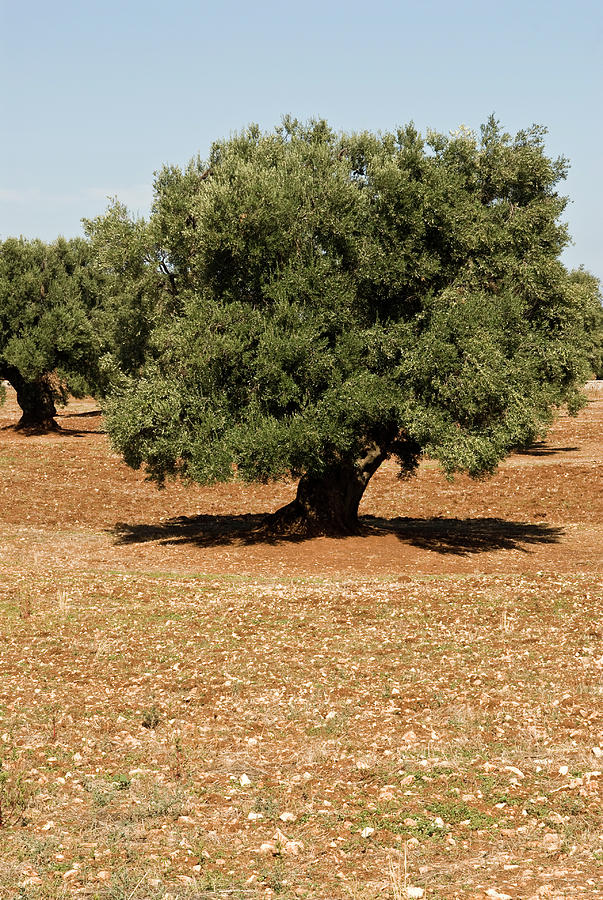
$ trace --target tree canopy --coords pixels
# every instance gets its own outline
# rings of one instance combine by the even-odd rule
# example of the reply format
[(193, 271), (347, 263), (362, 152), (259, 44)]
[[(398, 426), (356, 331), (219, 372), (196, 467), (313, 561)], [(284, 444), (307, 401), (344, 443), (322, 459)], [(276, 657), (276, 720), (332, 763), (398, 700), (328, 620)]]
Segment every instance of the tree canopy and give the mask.
[(0, 244), (0, 379), (5, 379), (16, 389), (18, 402), (23, 412), (19, 427), (33, 430), (55, 428), (56, 403), (65, 404), (68, 392), (81, 397), (95, 385), (100, 344), (91, 316), (99, 301), (99, 285), (90, 265), (90, 250), (88, 242), (82, 239), (67, 240), (60, 238), (50, 245), (38, 240), (9, 238)]
[(567, 200), (557, 192), (568, 163), (546, 157), (543, 128), (533, 127), (511, 137), (491, 118), (478, 136), (463, 129), (450, 136), (430, 132), (424, 139), (411, 124), (393, 133), (335, 134), (323, 120), (303, 124), (288, 118), (270, 134), (255, 127), (213, 145), (208, 160), (195, 159), (184, 169), (167, 165), (156, 175), (154, 204), (149, 222), (133, 221), (119, 204), (86, 226), (115, 308), (136, 310), (132, 350), (113, 358), (115, 392), (106, 412), (113, 444), (131, 467), (142, 467), (159, 482), (172, 475), (207, 483), (234, 478), (264, 481), (299, 475), (298, 498), (276, 517), (284, 528), (354, 531), (359, 503), (368, 480), (383, 460), (394, 456), (403, 475), (412, 474), (422, 453), (438, 460), (448, 474), (464, 471), (475, 477), (492, 472), (505, 454), (543, 434), (561, 404), (576, 412), (583, 402), (580, 387), (591, 371), (598, 351), (592, 332), (600, 307), (597, 282), (585, 272), (569, 273), (558, 258), (569, 238), (561, 217)]

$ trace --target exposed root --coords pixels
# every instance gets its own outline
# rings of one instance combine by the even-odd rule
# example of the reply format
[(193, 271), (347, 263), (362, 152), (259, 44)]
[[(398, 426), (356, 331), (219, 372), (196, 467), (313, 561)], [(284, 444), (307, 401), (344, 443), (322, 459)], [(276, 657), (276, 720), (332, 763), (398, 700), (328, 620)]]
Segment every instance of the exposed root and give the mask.
[(330, 510), (326, 515), (321, 515), (315, 512), (310, 512), (296, 499), (266, 517), (261, 530), (272, 536), (307, 538), (322, 536), (343, 537), (357, 535), (361, 532), (360, 524), (357, 517), (347, 520), (336, 514), (334, 510)]
[(39, 435), (62, 431), (61, 427), (54, 418), (50, 418), (42, 420), (34, 420), (30, 417), (24, 415), (14, 427), (14, 430), (29, 435)]

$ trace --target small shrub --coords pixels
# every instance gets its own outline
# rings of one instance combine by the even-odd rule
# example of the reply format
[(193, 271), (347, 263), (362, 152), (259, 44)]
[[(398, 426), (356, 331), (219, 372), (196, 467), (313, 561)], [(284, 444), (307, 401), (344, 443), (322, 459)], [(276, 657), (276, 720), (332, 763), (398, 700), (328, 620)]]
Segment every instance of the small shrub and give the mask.
[(131, 783), (131, 779), (127, 776), (123, 774), (118, 774), (113, 776), (111, 780), (115, 786), (117, 790), (126, 790), (130, 787)]
[(158, 727), (160, 720), (159, 712), (155, 703), (149, 709), (145, 709), (142, 714), (142, 726), (148, 729), (154, 729)]
[(437, 816), (441, 817), (446, 824), (458, 824), (461, 822), (469, 822), (469, 827), (473, 830), (479, 830), (486, 829), (491, 826), (494, 821), (492, 817), (487, 814), (473, 808), (464, 803), (434, 802), (428, 805), (428, 809)]

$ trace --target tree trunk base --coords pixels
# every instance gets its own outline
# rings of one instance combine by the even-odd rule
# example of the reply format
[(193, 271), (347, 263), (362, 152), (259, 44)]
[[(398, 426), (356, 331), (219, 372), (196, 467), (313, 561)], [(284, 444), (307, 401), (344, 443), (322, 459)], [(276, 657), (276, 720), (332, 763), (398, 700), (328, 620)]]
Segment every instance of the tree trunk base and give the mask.
[(28, 435), (51, 433), (61, 432), (61, 428), (54, 418), (48, 417), (41, 419), (31, 415), (23, 414), (20, 420), (14, 427), (15, 431), (20, 431)]
[(365, 456), (355, 461), (342, 461), (339, 465), (333, 466), (321, 476), (303, 475), (299, 481), (296, 498), (267, 518), (266, 529), (271, 534), (295, 537), (309, 537), (321, 535), (342, 537), (360, 534), (361, 528), (358, 518), (359, 505), (370, 478), (389, 454), (374, 442), (367, 448)]
[(51, 375), (46, 374), (33, 381), (26, 381), (18, 370), (12, 367), (6, 371), (6, 378), (16, 391), (17, 402), (22, 411), (22, 416), (14, 429), (29, 434), (40, 434), (61, 431), (60, 427), (55, 419), (56, 413), (55, 399), (56, 393), (53, 387)]
[(269, 534), (274, 536), (307, 538), (321, 536), (343, 537), (360, 534), (361, 528), (358, 516), (345, 515), (339, 510), (314, 511), (310, 512), (296, 499), (266, 517), (264, 529)]

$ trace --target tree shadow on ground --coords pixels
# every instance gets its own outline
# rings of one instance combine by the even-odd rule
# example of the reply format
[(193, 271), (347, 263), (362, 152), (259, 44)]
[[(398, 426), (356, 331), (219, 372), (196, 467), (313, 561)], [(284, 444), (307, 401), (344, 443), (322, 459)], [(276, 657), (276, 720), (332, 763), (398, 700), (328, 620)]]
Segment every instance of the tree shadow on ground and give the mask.
[[(360, 530), (356, 538), (394, 534), (402, 543), (442, 554), (466, 555), (499, 550), (519, 550), (527, 553), (532, 545), (558, 543), (564, 532), (562, 528), (548, 525), (511, 521), (498, 518), (403, 518), (387, 519), (364, 515), (360, 520)], [(205, 548), (229, 545), (274, 545), (284, 543), (301, 543), (313, 536), (288, 535), (270, 532), (270, 516), (248, 514), (244, 515), (206, 515), (174, 518), (155, 525), (117, 523), (111, 531), (118, 545), (157, 542), (164, 545), (187, 544)], [(331, 535), (342, 539), (349, 536)]]
[(14, 423), (11, 423), (6, 425), (0, 426), (0, 432), (10, 432), (27, 437), (44, 437), (57, 438), (82, 437), (102, 433), (94, 429), (76, 429), (66, 428), (60, 425), (55, 429), (51, 429), (32, 427), (23, 428)]
[(537, 442), (523, 450), (516, 450), (517, 455), (526, 456), (548, 456), (561, 453), (575, 452), (581, 449), (577, 446), (563, 447), (550, 447), (543, 442)]
[(55, 428), (39, 427), (21, 427), (18, 421), (13, 421), (0, 426), (0, 432), (14, 432), (28, 437), (45, 436), (70, 437), (81, 437), (101, 433), (105, 433), (103, 428), (78, 428), (76, 423), (72, 429), (67, 423), (71, 419), (96, 419), (102, 416), (102, 410), (97, 409), (81, 412), (71, 412), (62, 406), (54, 415)]
[(81, 412), (72, 412), (66, 411), (57, 413), (57, 417), (62, 418), (85, 418), (102, 417), (102, 410), (98, 409), (93, 409), (93, 410)]
[(519, 550), (527, 553), (530, 545), (537, 545), (558, 543), (565, 532), (562, 528), (555, 526), (514, 521), (494, 517), (474, 518), (444, 518), (436, 517), (423, 519), (413, 518), (380, 519), (366, 516), (363, 521), (373, 534), (393, 534), (401, 541), (416, 547), (446, 554), (466, 555), (497, 550)]

